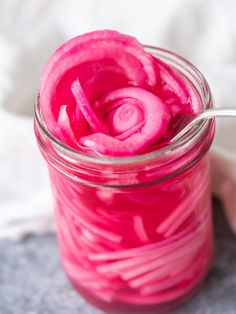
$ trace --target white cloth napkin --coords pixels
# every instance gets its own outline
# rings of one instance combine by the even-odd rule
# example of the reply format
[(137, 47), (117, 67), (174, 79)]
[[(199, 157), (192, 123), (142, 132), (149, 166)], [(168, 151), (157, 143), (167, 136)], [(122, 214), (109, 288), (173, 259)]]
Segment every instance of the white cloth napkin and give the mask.
[[(62, 0), (58, 1), (36, 0), (9, 0), (0, 2), (0, 237), (19, 238), (30, 232), (44, 232), (53, 229), (52, 209), (53, 205), (46, 168), (34, 139), (32, 117), (34, 100), (42, 67), (55, 48), (64, 41), (78, 34), (97, 29), (115, 29), (135, 36), (143, 43), (160, 46), (175, 51), (190, 60), (202, 71), (209, 82), (218, 107), (236, 106), (235, 96), (236, 80), (236, 2), (232, 0), (134, 0), (119, 1), (101, 0)], [(217, 121), (217, 134), (212, 154), (213, 190), (223, 201), (231, 227), (236, 233), (236, 142), (236, 121), (232, 119), (222, 119)]]

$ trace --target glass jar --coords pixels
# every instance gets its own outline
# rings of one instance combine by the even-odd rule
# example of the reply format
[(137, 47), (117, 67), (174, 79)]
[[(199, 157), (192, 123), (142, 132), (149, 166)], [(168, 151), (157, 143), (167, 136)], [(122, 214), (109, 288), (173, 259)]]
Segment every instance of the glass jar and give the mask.
[[(80, 153), (62, 143), (49, 132), (42, 118), (38, 103), (36, 103), (35, 114), (35, 132), (41, 152), (48, 165), (54, 197), (58, 236), (63, 266), (75, 289), (91, 303), (109, 313), (164, 313), (179, 304), (195, 291), (206, 275), (212, 260), (212, 232), (211, 199), (208, 150), (214, 137), (214, 121), (210, 120), (201, 123), (178, 141), (163, 149), (140, 156), (119, 158), (95, 157)], [(194, 66), (182, 58), (168, 51), (153, 47), (145, 47), (149, 52), (175, 67), (189, 80), (193, 83), (201, 98), (203, 109), (212, 108), (212, 98), (207, 82)]]

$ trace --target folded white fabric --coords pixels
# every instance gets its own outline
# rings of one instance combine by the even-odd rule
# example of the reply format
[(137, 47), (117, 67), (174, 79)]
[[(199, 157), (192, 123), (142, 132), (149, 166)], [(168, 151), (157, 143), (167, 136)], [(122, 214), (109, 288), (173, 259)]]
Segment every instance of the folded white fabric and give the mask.
[[(53, 229), (52, 210), (53, 206), (46, 168), (37, 148), (33, 132), (33, 105), (41, 69), (49, 56), (57, 46), (65, 40), (80, 33), (98, 29), (116, 29), (135, 36), (144, 43), (165, 47), (178, 53), (192, 61), (204, 74), (210, 84), (217, 106), (236, 106), (234, 99), (236, 80), (236, 23), (234, 15), (236, 11), (236, 2), (232, 0), (221, 1), (217, 0), (135, 0), (135, 8), (133, 0), (114, 2), (107, 0), (61, 0), (60, 2), (43, 0), (10, 0), (0, 2), (0, 205), (0, 237), (19, 238), (30, 232), (44, 232)], [(213, 192), (222, 199), (232, 229), (236, 232), (236, 144), (234, 139), (236, 135), (236, 120), (217, 120), (217, 134), (212, 155)]]

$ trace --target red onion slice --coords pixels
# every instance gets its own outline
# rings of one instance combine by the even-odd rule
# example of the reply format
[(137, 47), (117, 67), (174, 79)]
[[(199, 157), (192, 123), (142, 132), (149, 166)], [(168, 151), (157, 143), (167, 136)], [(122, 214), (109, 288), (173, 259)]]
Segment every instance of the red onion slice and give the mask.
[[(132, 123), (136, 119), (138, 124), (140, 124), (140, 116), (136, 112), (142, 110), (143, 120), (144, 118), (144, 124), (141, 128), (124, 140), (120, 140), (109, 135), (98, 132), (81, 138), (80, 143), (105, 155), (114, 156), (132, 155), (143, 150), (163, 136), (166, 131), (169, 120), (169, 114), (164, 103), (158, 97), (147, 91), (137, 87), (129, 87), (127, 88), (119, 89), (112, 92), (105, 96), (101, 101), (105, 103), (114, 102), (123, 98), (130, 98), (134, 100), (130, 107), (131, 116), (130, 117), (124, 117), (121, 115), (113, 115), (112, 127), (114, 128), (114, 124), (117, 125), (122, 123), (124, 128), (127, 123), (127, 130), (136, 125)], [(136, 116), (134, 120), (132, 116), (132, 113)], [(129, 123), (131, 118), (132, 122), (130, 127)], [(127, 122), (123, 120), (127, 118)], [(119, 111), (119, 108), (115, 109)], [(128, 102), (127, 106), (129, 106)]]
[[(127, 79), (130, 85), (147, 86), (147, 85), (154, 86), (157, 80), (153, 65), (153, 60), (150, 54), (145, 51), (140, 43), (134, 38), (130, 36), (121, 34), (114, 31), (97, 31), (73, 38), (58, 49), (47, 64), (41, 77), (40, 98), (40, 104), (43, 116), (49, 129), (52, 130), (57, 120), (60, 104), (56, 102), (56, 87), (69, 71), (83, 64), (87, 64), (92, 61), (93, 62), (106, 59), (111, 59), (115, 61), (118, 72), (122, 72)], [(83, 71), (73, 72), (74, 78), (70, 78), (71, 81), (75, 80), (81, 72), (87, 72)]]

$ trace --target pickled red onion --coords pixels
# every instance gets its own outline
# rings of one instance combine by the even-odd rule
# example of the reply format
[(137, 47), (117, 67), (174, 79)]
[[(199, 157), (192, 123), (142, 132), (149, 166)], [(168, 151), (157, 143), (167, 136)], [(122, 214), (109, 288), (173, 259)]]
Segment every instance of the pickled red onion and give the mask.
[[(129, 87), (121, 89), (113, 91), (106, 96), (102, 101), (108, 104), (117, 100), (130, 98), (134, 101), (131, 104), (128, 102), (124, 104), (130, 113), (129, 116), (115, 113), (120, 110), (122, 114), (122, 106), (116, 108), (116, 111), (111, 120), (111, 128), (114, 129), (119, 125), (126, 131), (135, 125), (135, 122), (140, 125), (140, 116), (143, 116), (144, 122), (143, 126), (124, 140), (120, 140), (109, 135), (98, 132), (81, 138), (81, 143), (86, 146), (92, 148), (105, 155), (116, 156), (132, 155), (144, 150), (144, 149), (163, 136), (167, 128), (169, 117), (165, 104), (155, 95), (138, 87)], [(135, 119), (139, 119), (136, 122)]]
[[(111, 191), (105, 187), (91, 187), (66, 178), (51, 167), (50, 171), (57, 204), (58, 231), (65, 268), (74, 285), (82, 288), (100, 301), (128, 304), (152, 305), (156, 303), (175, 302), (176, 298), (184, 296), (200, 281), (208, 266), (210, 255), (210, 237), (208, 237), (210, 223), (209, 202), (198, 213), (198, 208), (201, 204), (208, 181), (200, 170), (202, 185), (195, 181), (195, 172), (189, 174), (189, 179), (182, 176), (184, 182), (174, 189), (167, 181), (152, 185), (150, 191), (143, 187), (123, 190), (121, 186), (143, 183), (140, 173), (127, 172), (127, 177), (123, 175), (113, 178), (108, 184), (120, 185)], [(65, 144), (85, 153), (97, 156), (130, 156), (146, 153), (168, 145), (168, 141), (180, 125), (201, 109), (202, 105), (198, 94), (189, 80), (175, 68), (166, 64), (146, 51), (133, 37), (110, 31), (99, 31), (76, 37), (57, 50), (45, 68), (41, 82), (39, 103), (43, 120), (50, 132)], [(184, 201), (186, 187), (189, 182), (193, 182), (188, 195)], [(207, 252), (197, 259), (197, 255), (203, 250)], [(96, 173), (103, 175), (103, 166)], [(172, 167), (169, 172), (174, 172)]]
[(98, 31), (75, 37), (60, 47), (54, 54), (46, 66), (41, 79), (40, 94), (39, 102), (43, 118), (49, 130), (58, 138), (66, 144), (84, 152), (97, 155), (120, 156), (127, 156), (144, 153), (159, 143), (163, 142), (162, 146), (168, 144), (168, 136), (173, 135), (172, 120), (177, 119), (175, 115), (180, 115), (184, 107), (186, 112), (191, 111), (191, 100), (195, 111), (199, 111), (200, 105), (199, 98), (193, 87), (185, 82), (185, 78), (170, 66), (145, 51), (142, 45), (133, 37), (113, 31), (105, 31)]

